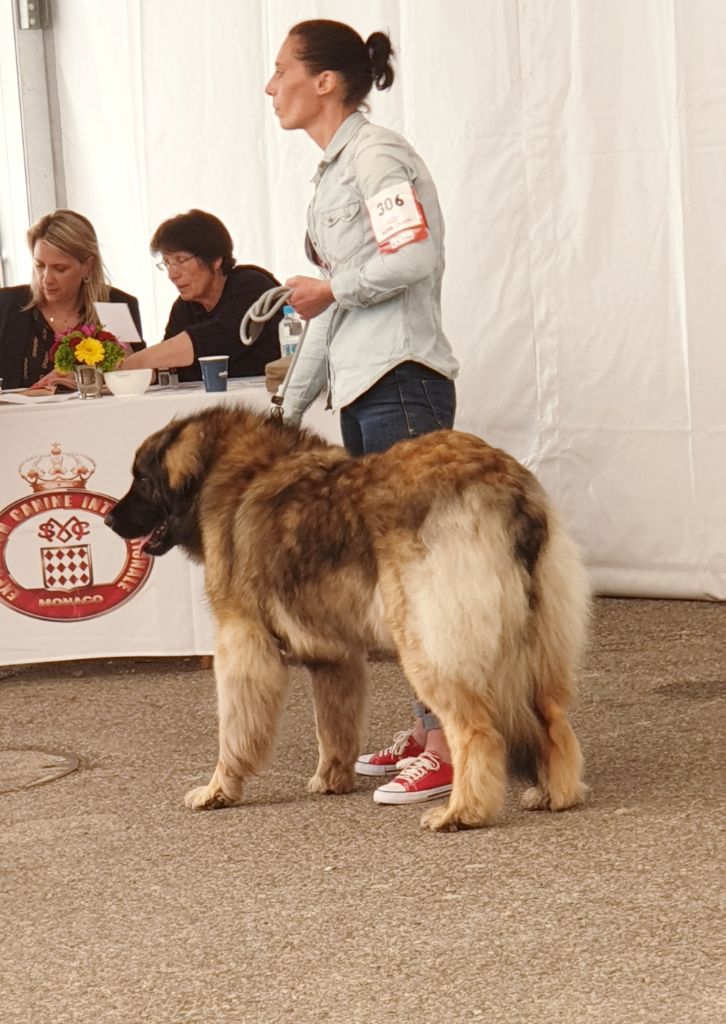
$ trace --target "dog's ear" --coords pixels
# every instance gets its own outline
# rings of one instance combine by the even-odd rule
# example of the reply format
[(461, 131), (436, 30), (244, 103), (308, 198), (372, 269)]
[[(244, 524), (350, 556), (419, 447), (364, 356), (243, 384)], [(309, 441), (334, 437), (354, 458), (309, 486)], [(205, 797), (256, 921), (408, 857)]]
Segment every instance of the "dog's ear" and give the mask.
[(193, 421), (184, 425), (172, 443), (168, 445), (162, 456), (164, 472), (169, 488), (173, 492), (189, 491), (202, 473), (204, 468), (203, 459), (203, 428), (200, 423)]

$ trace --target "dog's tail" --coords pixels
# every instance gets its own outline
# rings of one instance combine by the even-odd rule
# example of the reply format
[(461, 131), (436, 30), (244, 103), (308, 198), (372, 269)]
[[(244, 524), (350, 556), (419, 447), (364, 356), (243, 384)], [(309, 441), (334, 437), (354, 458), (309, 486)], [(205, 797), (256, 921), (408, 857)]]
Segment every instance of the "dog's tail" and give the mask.
[[(544, 539), (529, 568), (528, 612), (523, 643), (509, 649), (513, 657), (511, 679), (517, 695), (511, 702), (503, 701), (503, 709), (508, 713), (501, 724), (507, 743), (509, 773), (533, 783), (537, 782), (552, 734), (575, 700), (577, 675), (586, 640), (590, 598), (587, 576), (577, 547), (561, 526), (554, 512), (546, 507), (546, 530)], [(581, 765), (581, 757), (575, 741), (569, 741), (571, 757)], [(571, 734), (566, 727), (560, 732)]]
[(576, 697), (577, 677), (585, 644), (589, 617), (590, 595), (586, 572), (575, 544), (551, 514), (549, 533), (537, 570), (538, 599), (536, 605), (529, 653), (532, 672), (531, 711), (538, 721), (539, 744), (536, 786), (527, 794), (528, 806), (559, 810), (581, 803), (587, 790), (582, 781), (583, 763), (581, 748), (569, 722), (568, 712)]
[(532, 643), (534, 694), (535, 706), (540, 707), (540, 699), (549, 699), (565, 709), (572, 704), (576, 696), (576, 679), (585, 647), (590, 611), (590, 589), (586, 571), (577, 546), (561, 526), (555, 514), (550, 510), (548, 514), (549, 534), (535, 573), (537, 588), (537, 605), (534, 611)]
[(507, 766), (508, 774), (533, 785), (537, 782), (540, 753), (540, 747), (534, 736), (531, 734), (527, 736), (520, 735), (510, 738), (507, 747)]

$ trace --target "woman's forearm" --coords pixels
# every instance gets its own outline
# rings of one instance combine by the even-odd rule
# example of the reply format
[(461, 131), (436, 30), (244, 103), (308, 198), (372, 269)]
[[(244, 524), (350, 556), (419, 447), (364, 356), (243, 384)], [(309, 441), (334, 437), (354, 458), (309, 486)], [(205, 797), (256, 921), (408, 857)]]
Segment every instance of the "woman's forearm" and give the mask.
[(334, 300), (343, 308), (365, 307), (385, 301), (414, 284), (430, 276), (435, 269), (437, 260), (436, 249), (431, 238), (404, 247), (395, 253), (384, 255), (379, 253), (368, 259), (365, 263), (334, 274), (331, 283)]
[(188, 366), (194, 362), (194, 350), (191, 338), (187, 332), (184, 331), (172, 337), (134, 353), (125, 358), (122, 365), (122, 369), (149, 368), (153, 369)]

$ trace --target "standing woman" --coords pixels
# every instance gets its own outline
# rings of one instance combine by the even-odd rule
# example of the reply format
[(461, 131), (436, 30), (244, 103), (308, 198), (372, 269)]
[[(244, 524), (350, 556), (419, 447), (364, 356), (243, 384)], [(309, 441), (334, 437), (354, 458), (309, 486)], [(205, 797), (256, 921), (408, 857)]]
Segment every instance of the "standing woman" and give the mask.
[(5, 389), (27, 387), (40, 382), (52, 385), (57, 378), (49, 354), (56, 334), (64, 334), (81, 324), (98, 322), (95, 301), (126, 302), (141, 336), (141, 322), (137, 298), (110, 286), (106, 278), (95, 229), (86, 217), (72, 210), (60, 209), (41, 218), (27, 231), (27, 240), (33, 259), (33, 270), (30, 284), (0, 289), (0, 374)]
[[(370, 123), (360, 110), (373, 86), (388, 90), (394, 81), (393, 50), (388, 34), (376, 31), (365, 41), (346, 24), (321, 19), (298, 23), (290, 31), (277, 56), (274, 74), (265, 88), (283, 130), (303, 129), (323, 151), (314, 180), (315, 193), (308, 209), (306, 251), (322, 276), (296, 276), (285, 282), (292, 290), (289, 301), (304, 319), (312, 321), (285, 396), (283, 410), (286, 421), (296, 423), (327, 383), (333, 408), (339, 409), (343, 443), (353, 456), (380, 451), (403, 439), (454, 426), (456, 361), (441, 326), (441, 288), (444, 265), (444, 226), (435, 186), (426, 165), (407, 141), (395, 132)], [(381, 803), (405, 803), (443, 796), (452, 789), (451, 759), (441, 727), (429, 711), (417, 704), (415, 727), (397, 735), (392, 745), (379, 753), (360, 757), (355, 770), (366, 775), (396, 774), (399, 759), (414, 758), (391, 782), (376, 789), (373, 799)]]

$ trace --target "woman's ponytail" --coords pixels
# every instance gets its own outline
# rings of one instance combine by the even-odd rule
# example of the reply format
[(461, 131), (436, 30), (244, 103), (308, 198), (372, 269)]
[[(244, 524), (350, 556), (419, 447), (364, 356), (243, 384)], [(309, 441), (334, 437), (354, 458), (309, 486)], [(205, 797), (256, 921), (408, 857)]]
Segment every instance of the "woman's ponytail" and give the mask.
[(392, 86), (395, 74), (392, 64), (392, 59), (395, 53), (389, 37), (386, 33), (378, 31), (371, 34), (365, 43), (371, 64), (372, 81), (378, 90), (387, 90)]

